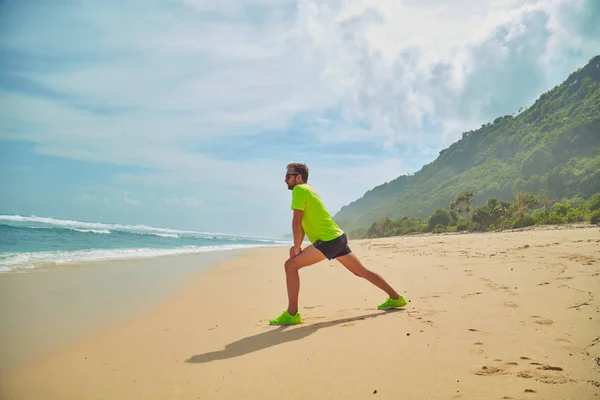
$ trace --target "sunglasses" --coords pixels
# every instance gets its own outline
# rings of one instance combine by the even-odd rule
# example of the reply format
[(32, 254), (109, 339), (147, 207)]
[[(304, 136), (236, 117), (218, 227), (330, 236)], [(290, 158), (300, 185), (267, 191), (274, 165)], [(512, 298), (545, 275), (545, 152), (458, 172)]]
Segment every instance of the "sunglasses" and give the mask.
[(286, 175), (285, 179), (288, 180), (290, 176), (296, 176), (301, 174), (297, 173), (293, 173), (291, 174), (286, 174)]

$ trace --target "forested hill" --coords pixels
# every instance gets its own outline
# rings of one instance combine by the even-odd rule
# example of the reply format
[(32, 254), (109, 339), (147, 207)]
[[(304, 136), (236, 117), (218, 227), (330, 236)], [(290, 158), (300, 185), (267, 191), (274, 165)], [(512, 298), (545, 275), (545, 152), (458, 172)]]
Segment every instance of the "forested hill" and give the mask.
[(540, 96), (535, 103), (515, 116), (510, 115), (502, 116), (476, 130), (463, 133), (462, 138), (440, 153), (436, 160), (425, 166), (413, 175), (399, 177), (394, 180), (376, 187), (369, 191), (361, 198), (341, 209), (334, 217), (345, 230), (367, 228), (382, 218), (420, 217), (425, 218), (438, 208), (447, 209), (460, 193), (473, 192), (472, 201), (474, 205), (483, 204), (489, 198), (510, 201), (514, 200), (516, 192), (527, 192), (557, 200), (572, 197), (578, 194), (585, 199), (600, 191), (600, 56), (595, 56), (586, 66), (571, 74), (566, 81)]

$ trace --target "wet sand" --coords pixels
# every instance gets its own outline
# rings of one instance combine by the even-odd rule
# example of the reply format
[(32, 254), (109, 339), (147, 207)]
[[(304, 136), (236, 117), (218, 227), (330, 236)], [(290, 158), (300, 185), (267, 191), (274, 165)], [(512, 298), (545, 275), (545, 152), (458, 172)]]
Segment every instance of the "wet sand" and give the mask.
[(229, 251), (177, 256), (169, 256), (147, 259), (91, 263), (31, 269), (26, 273), (0, 274), (0, 373), (16, 368), (97, 331), (154, 309), (169, 298), (197, 273), (208, 269), (216, 262), (235, 255), (237, 251)]

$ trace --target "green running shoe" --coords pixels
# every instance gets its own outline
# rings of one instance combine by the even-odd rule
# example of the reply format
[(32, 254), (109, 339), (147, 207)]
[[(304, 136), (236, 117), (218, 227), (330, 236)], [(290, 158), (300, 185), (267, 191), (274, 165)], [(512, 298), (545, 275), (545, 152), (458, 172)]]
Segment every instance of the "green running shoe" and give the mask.
[(276, 318), (269, 321), (270, 325), (290, 325), (301, 324), (302, 322), (301, 316), (299, 312), (292, 316), (286, 309), (280, 316)]
[(399, 296), (399, 298), (395, 300), (391, 299), (391, 297), (387, 297), (389, 298), (383, 303), (378, 306), (378, 309), (382, 310), (386, 310), (395, 308), (399, 308), (404, 307), (407, 303), (403, 296)]

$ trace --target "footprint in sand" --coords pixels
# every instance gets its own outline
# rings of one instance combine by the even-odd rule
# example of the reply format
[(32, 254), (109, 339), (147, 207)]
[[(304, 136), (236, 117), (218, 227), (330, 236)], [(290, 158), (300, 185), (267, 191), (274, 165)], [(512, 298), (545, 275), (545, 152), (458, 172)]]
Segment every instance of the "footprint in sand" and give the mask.
[(516, 296), (519, 294), (515, 292), (514, 292), (507, 286), (501, 286), (497, 284), (491, 280), (487, 278), (480, 278), (482, 281), (487, 282), (485, 286), (490, 288), (495, 291), (504, 291), (510, 293), (508, 294), (512, 296)]
[(566, 277), (561, 277), (555, 279), (557, 280), (570, 280), (575, 278), (572, 276), (568, 276)]
[(561, 367), (552, 366), (548, 365), (545, 365), (539, 368), (540, 369), (544, 370), (557, 371), (563, 371), (563, 368)]
[[(561, 384), (569, 382), (575, 382), (575, 380), (567, 377), (562, 373), (564, 368), (548, 365), (540, 365), (539, 363), (530, 363), (532, 364), (541, 366), (534, 369), (529, 369), (518, 371), (516, 374), (517, 377), (525, 379), (533, 379), (540, 382), (550, 384)], [(491, 365), (485, 365), (477, 369), (471, 371), (472, 374), (480, 376), (488, 376), (505, 375), (511, 373), (511, 370), (519, 365), (517, 362), (507, 362), (502, 365), (497, 366)], [(523, 360), (531, 360), (527, 357), (519, 357)]]
[(517, 375), (518, 377), (526, 379), (533, 379), (540, 382), (548, 384), (563, 384), (569, 382), (575, 382), (575, 380), (567, 377), (559, 371), (563, 371), (562, 367), (556, 367), (545, 365), (539, 367), (535, 369), (526, 370), (518, 372)]
[(483, 347), (484, 342), (476, 342), (473, 344), (473, 348), (469, 351), (473, 354), (481, 354), (484, 352)]
[(422, 317), (426, 317), (431, 316), (437, 313), (437, 311), (433, 310), (420, 310), (416, 311), (408, 311), (408, 314), (411, 316)]
[(474, 275), (472, 270), (464, 269), (466, 270), (462, 270), (466, 273), (467, 276), (472, 276)]
[(429, 296), (423, 296), (419, 298), (421, 299), (434, 298), (438, 298), (442, 296), (440, 295), (433, 295)]
[(511, 308), (518, 308), (519, 306), (519, 305), (513, 302), (509, 301), (508, 302), (504, 302), (504, 306)]
[(472, 297), (474, 296), (484, 294), (481, 292), (474, 292), (476, 293), (472, 293), (466, 294), (460, 297), (463, 298), (467, 298)]
[(493, 366), (487, 366), (485, 365), (471, 372), (475, 375), (482, 376), (488, 376), (503, 375), (508, 373), (504, 368)]
[(481, 335), (486, 336), (490, 335), (490, 332), (486, 331), (482, 331), (474, 328), (468, 328), (467, 331), (472, 333), (475, 335)]
[[(547, 319), (541, 318), (543, 319), (538, 319), (534, 322), (541, 325), (545, 325), (548, 326), (553, 324), (554, 322), (553, 320)], [(533, 317), (536, 318), (540, 318), (538, 317)]]
[(559, 257), (561, 258), (565, 258), (571, 261), (579, 262), (585, 265), (593, 265), (596, 261), (593, 257), (585, 255), (579, 254), (569, 254), (565, 255)]
[(313, 309), (318, 307), (322, 307), (322, 305), (318, 305), (314, 306), (306, 306), (303, 308), (308, 309)]
[(304, 319), (308, 321), (320, 319), (324, 319), (326, 317), (322, 316), (311, 316), (307, 317), (304, 317)]

